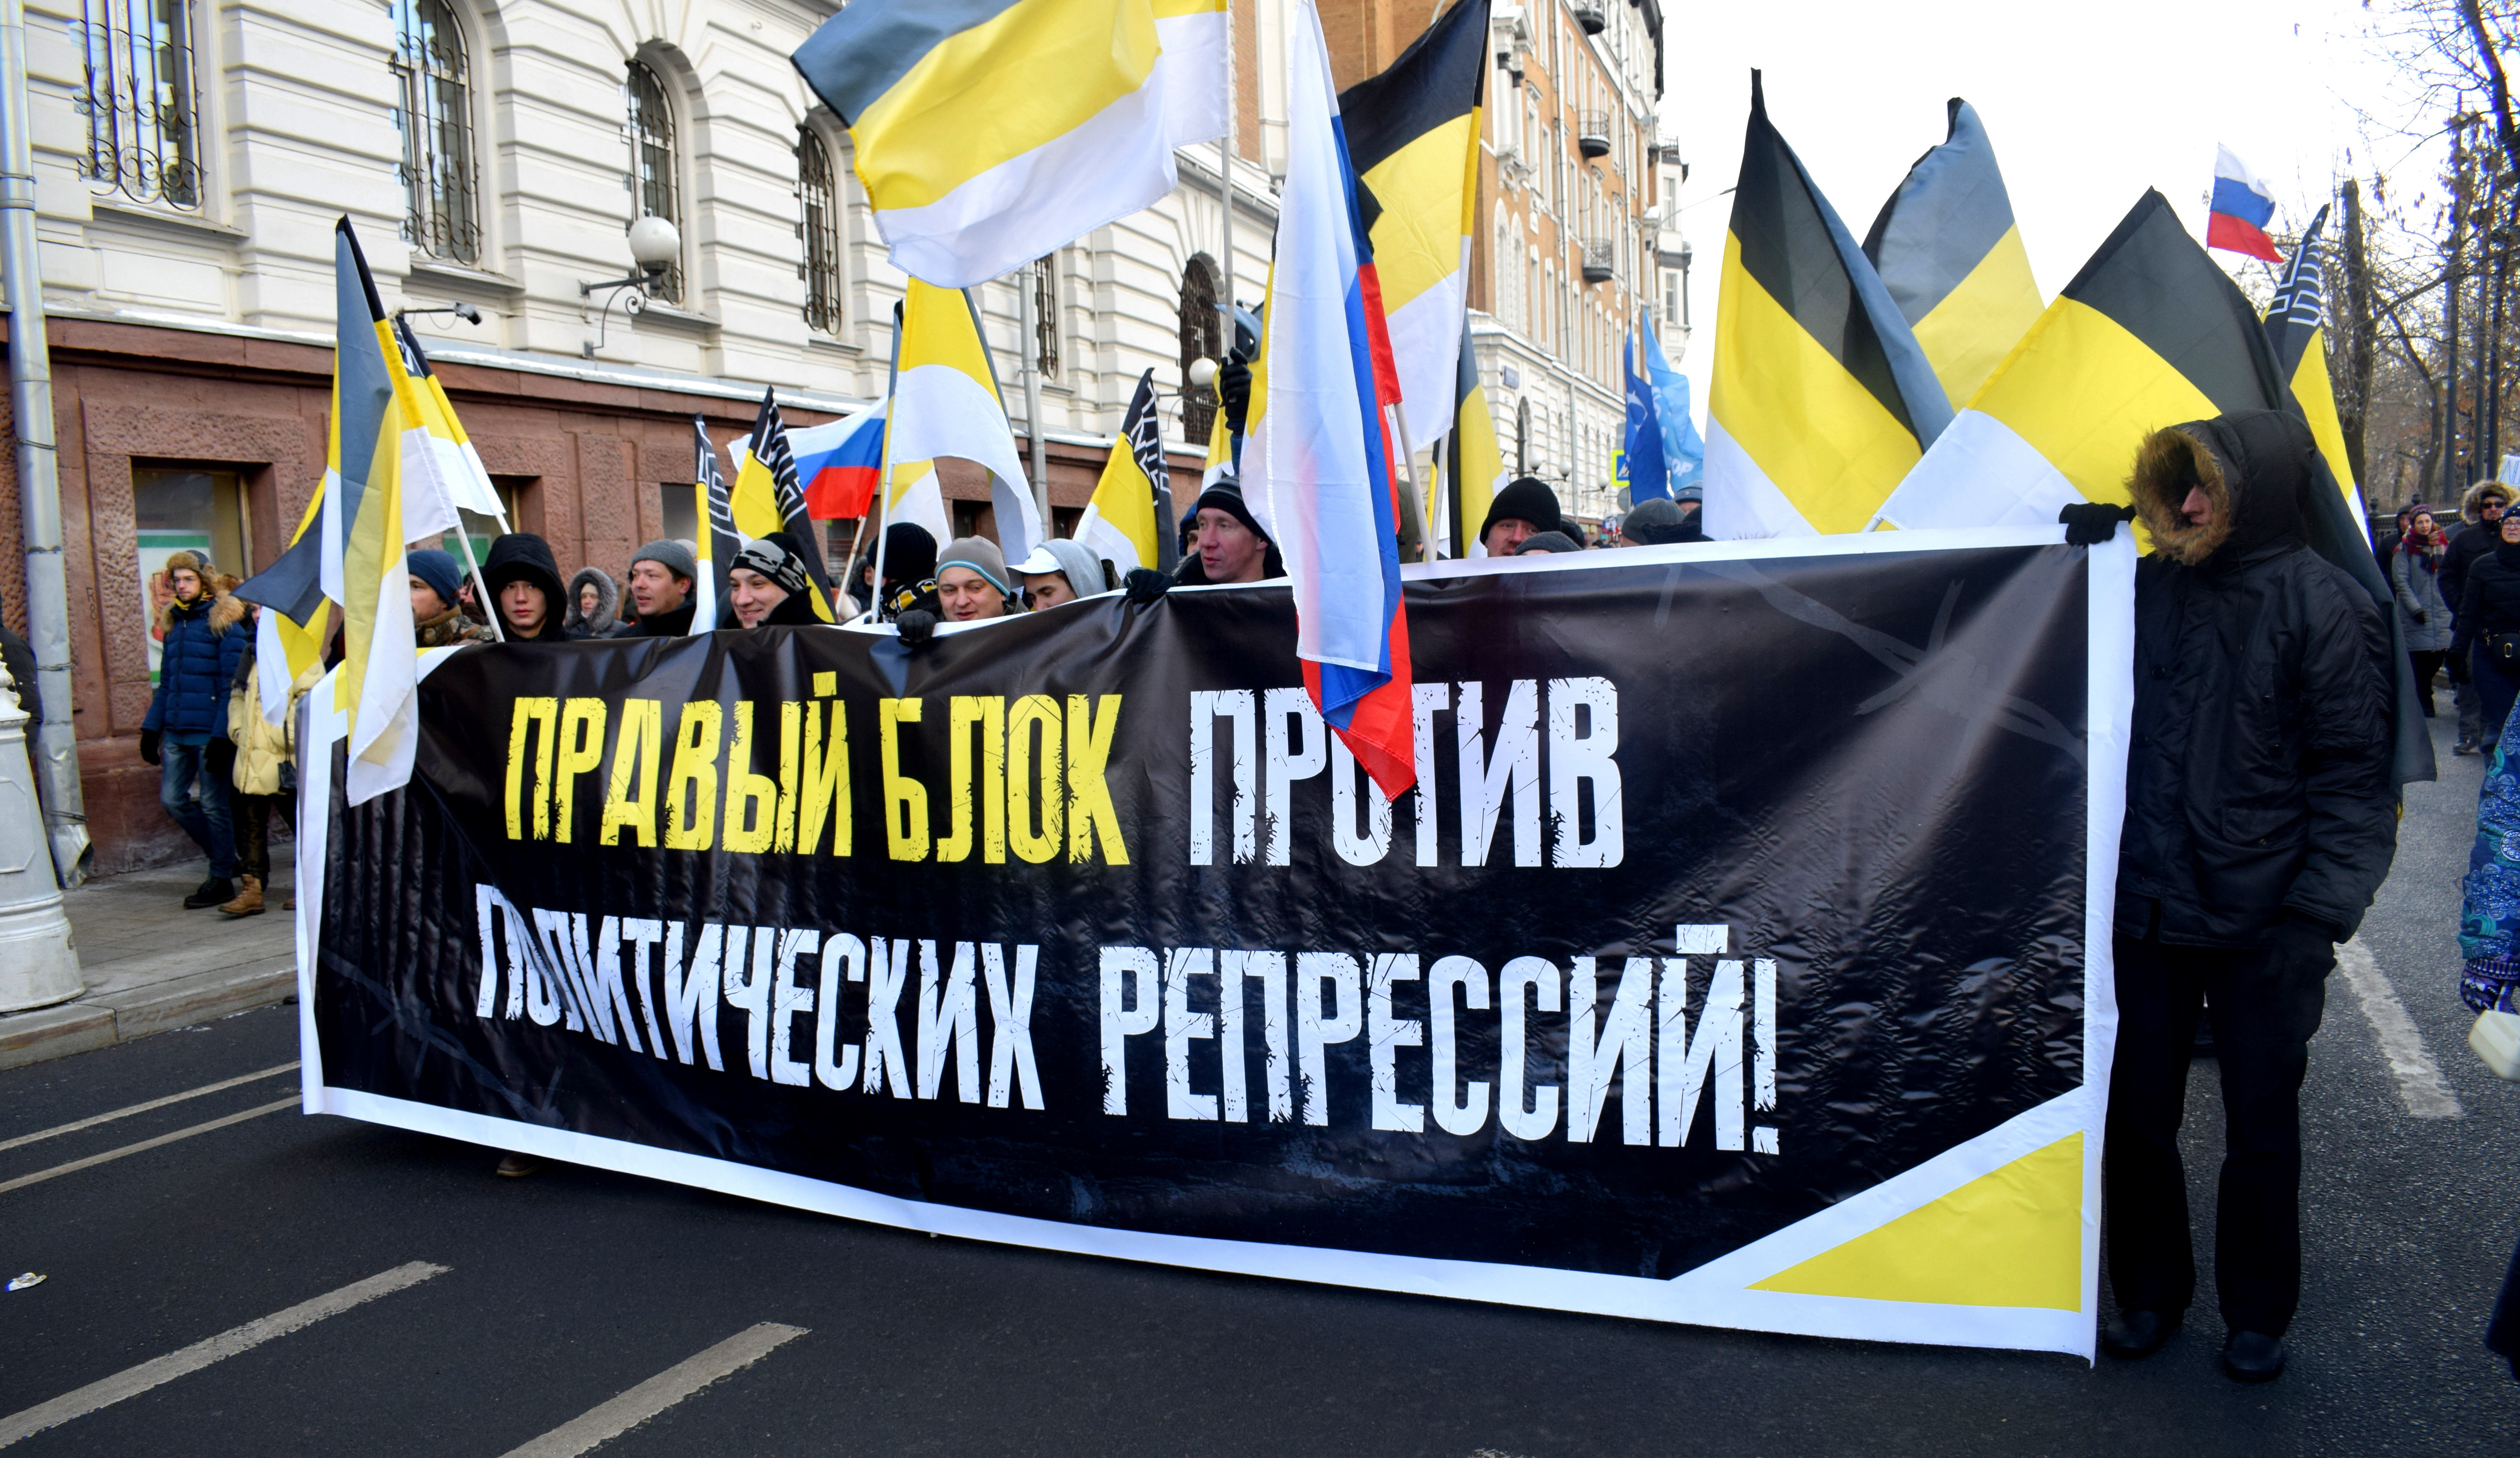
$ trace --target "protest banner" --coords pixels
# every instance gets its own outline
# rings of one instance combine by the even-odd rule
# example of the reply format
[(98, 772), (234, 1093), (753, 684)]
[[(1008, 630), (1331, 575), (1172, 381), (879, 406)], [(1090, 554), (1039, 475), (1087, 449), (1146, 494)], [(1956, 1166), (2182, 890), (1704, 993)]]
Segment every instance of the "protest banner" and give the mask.
[(2102, 1107), (2113, 1020), (2107, 948), (2130, 702), (2132, 547), (2067, 548), (2046, 528), (1718, 543), (1411, 569), (1418, 787), (1386, 805), (1309, 705), (1284, 585), (1181, 590), (1144, 606), (1115, 596), (945, 633), (915, 653), (883, 631), (824, 628), (435, 651), (427, 657), (413, 783), (356, 808), (338, 795), (338, 723), (313, 725), (299, 913), (306, 1108), (920, 1230), (1228, 1271), (1767, 1331), (2091, 1352)]

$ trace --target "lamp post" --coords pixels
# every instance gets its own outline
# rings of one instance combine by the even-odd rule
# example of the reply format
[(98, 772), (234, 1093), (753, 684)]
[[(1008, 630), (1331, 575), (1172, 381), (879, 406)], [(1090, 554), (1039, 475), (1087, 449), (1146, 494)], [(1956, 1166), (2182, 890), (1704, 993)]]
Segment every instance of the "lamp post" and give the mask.
[(81, 973), (46, 836), (24, 739), (29, 715), (21, 707), (12, 678), (0, 667), (0, 1014), (46, 1006), (77, 996), (84, 990)]

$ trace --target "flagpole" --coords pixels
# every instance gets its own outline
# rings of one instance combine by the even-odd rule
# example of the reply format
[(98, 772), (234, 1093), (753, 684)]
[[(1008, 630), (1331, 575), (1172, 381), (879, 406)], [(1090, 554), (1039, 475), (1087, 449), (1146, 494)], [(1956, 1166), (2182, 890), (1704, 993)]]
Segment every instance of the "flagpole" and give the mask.
[(1237, 106), (1235, 68), (1235, 22), (1231, 0), (1227, 0), (1225, 50), (1225, 132), (1220, 144), (1221, 261), (1222, 285), (1217, 302), (1221, 325), (1222, 353), (1230, 358), (1234, 344), (1235, 276), (1233, 184), (1231, 175), (1237, 142)]
[(1041, 414), (1040, 366), (1040, 337), (1043, 322), (1039, 315), (1038, 282), (1033, 270), (1046, 266), (1047, 260), (1026, 266), (1017, 287), (1023, 391), (1027, 415), (1028, 450), (1031, 485), (1040, 518), (1043, 541), (1054, 536)]
[[(456, 534), (472, 578), (480, 596), (485, 614), (497, 641), (506, 642), (504, 632), (498, 620), (498, 614), (473, 552), (469, 533), (464, 530), (459, 509)], [(558, 604), (547, 605), (547, 611)]]
[(1385, 422), (1387, 430), (1396, 430), (1395, 437), (1409, 481), (1409, 525), (1416, 535), (1421, 562), (1434, 560), (1433, 550), (1425, 516), (1425, 506), (1418, 482), (1414, 454), (1407, 444), (1409, 440), (1405, 402), (1395, 402), (1390, 408)]

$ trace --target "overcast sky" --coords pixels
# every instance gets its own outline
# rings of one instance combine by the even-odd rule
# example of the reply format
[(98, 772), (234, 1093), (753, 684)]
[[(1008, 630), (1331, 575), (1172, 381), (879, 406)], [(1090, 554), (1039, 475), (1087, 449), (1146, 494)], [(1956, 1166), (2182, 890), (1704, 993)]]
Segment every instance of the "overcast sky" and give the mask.
[[(2350, 0), (2140, 0), (2073, 8), (1955, 0), (1903, 5), (1812, 0), (1796, 4), (1705, 6), (1667, 11), (1664, 127), (1692, 167), (1683, 194), (1684, 225), (1696, 252), (1691, 307), (1697, 329), (1686, 366), (1702, 424), (1726, 225), (1747, 110), (1749, 69), (1763, 68), (1770, 116), (1858, 239), (1917, 155), (1945, 138), (1944, 100), (1957, 95), (1974, 104), (1991, 135), (2043, 296), (2051, 299), (2146, 188), (2159, 188), (2201, 240), (2217, 142), (2228, 144), (2277, 190), (2277, 227), (2298, 229), (2350, 164), (2367, 176), (2372, 164), (2355, 106), (2394, 118), (2410, 109), (2407, 93), (2366, 34), (2374, 16)], [(2411, 177), (2404, 142), (2380, 147), (2379, 165)], [(2216, 254), (2234, 270), (2261, 266), (2239, 255)]]

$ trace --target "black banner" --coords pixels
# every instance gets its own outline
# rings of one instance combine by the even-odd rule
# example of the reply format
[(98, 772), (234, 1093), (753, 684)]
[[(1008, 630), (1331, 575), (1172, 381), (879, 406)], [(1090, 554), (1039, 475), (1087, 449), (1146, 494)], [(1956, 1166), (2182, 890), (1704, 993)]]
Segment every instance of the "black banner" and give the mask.
[[(1641, 1309), (1577, 1277), (1669, 1283), (2048, 1107), (2081, 1109), (2087, 1078), (2086, 870), (2096, 811), (2114, 846), (2118, 770), (2092, 768), (2093, 622), (2125, 611), (2123, 575), (2063, 545), (1912, 548), (1879, 539), (1650, 550), (1464, 567), (1409, 583), (1420, 785), (1387, 806), (1310, 708), (1284, 587), (1179, 591), (1145, 608), (1111, 596), (945, 635), (914, 654), (885, 634), (824, 628), (453, 651), (428, 666), (412, 784), (356, 809), (331, 804), (308, 1018), (328, 1108), (682, 1178), (700, 1167), (632, 1151), (719, 1161), (703, 1182), (883, 1219), (1076, 1249), (1602, 1309)], [(1815, 1330), (1808, 1319), (1651, 1313)]]

